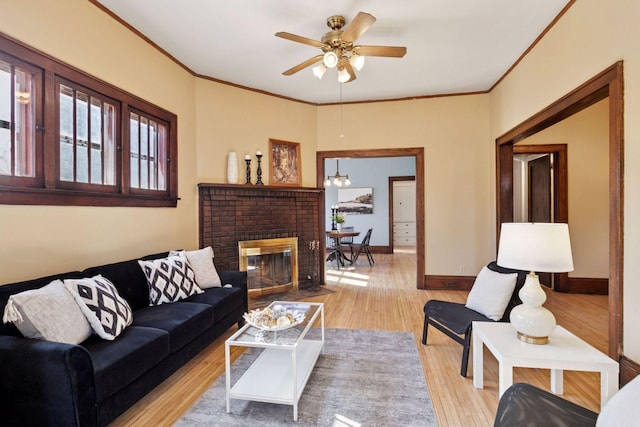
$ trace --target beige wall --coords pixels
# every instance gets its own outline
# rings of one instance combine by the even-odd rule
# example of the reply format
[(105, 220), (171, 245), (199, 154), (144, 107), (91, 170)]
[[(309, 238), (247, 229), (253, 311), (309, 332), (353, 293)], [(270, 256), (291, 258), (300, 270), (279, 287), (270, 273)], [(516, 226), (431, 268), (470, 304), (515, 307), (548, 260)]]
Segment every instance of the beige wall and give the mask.
[(67, 0), (48, 2), (33, 0), (22, 0), (18, 2), (3, 2), (0, 31), (12, 37), (173, 112), (178, 115), (180, 196), (177, 208), (122, 208), (19, 206), (0, 205), (0, 283), (4, 283), (83, 268), (105, 262), (121, 260), (176, 247), (193, 248), (197, 246), (197, 203), (195, 195), (196, 172), (194, 166), (196, 153), (194, 87), (195, 82), (192, 76), (87, 1)]
[(640, 263), (636, 262), (640, 255), (640, 222), (633, 220), (640, 217), (640, 169), (633, 167), (640, 155), (640, 99), (640, 54), (637, 42), (640, 38), (640, 27), (637, 22), (640, 15), (640, 2), (629, 0), (618, 0), (605, 2), (596, 0), (581, 0), (576, 2), (541, 41), (513, 71), (491, 94), (491, 138), (486, 144), (492, 145), (497, 137), (605, 69), (619, 60), (624, 60), (624, 154), (626, 167), (624, 173), (624, 288), (624, 336), (623, 343), (625, 355), (636, 361), (640, 360), (640, 337), (636, 326), (640, 321), (640, 288), (637, 284), (637, 278), (640, 274)]
[(488, 128), (489, 95), (474, 95), (404, 101), (347, 105), (343, 106), (344, 137), (340, 139), (340, 106), (323, 106), (318, 108), (318, 151), (368, 148), (425, 147), (425, 261), (427, 274), (463, 274), (474, 275), (489, 261), (495, 258), (495, 235), (492, 228), (494, 211), (492, 199), (495, 179), (489, 172), (494, 161), (494, 150), (481, 142), (489, 139)]
[(198, 182), (226, 182), (227, 154), (233, 150), (237, 153), (240, 184), (245, 182), (245, 169), (244, 156), (249, 153), (252, 157), (252, 182), (256, 182), (256, 172), (257, 162), (255, 154), (258, 150), (263, 153), (262, 164), (262, 179), (265, 184), (269, 184), (269, 160), (268, 151), (270, 138), (299, 143), (301, 153), (302, 185), (315, 188), (316, 116), (316, 106), (286, 100), (249, 91), (203, 79), (196, 79), (196, 105), (197, 171)]
[(609, 274), (609, 261), (608, 257), (609, 243), (609, 162), (609, 149), (608, 98), (518, 143), (526, 145), (545, 144), (567, 144), (568, 170), (568, 197), (570, 234), (574, 264), (574, 271), (569, 273), (569, 277), (598, 278), (607, 278)]

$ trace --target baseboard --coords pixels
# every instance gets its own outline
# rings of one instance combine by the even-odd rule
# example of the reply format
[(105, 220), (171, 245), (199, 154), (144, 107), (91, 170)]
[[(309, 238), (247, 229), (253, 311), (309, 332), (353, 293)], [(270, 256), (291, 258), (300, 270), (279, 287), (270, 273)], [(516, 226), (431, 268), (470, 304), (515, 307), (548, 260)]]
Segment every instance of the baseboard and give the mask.
[(608, 278), (588, 278), (568, 277), (568, 292), (571, 293), (591, 294), (608, 295)]
[(475, 276), (455, 276), (433, 275), (425, 275), (424, 282), (424, 289), (431, 290), (460, 290), (469, 291), (472, 287), (475, 280)]
[(640, 375), (640, 364), (628, 358), (623, 355), (620, 360), (620, 385), (621, 387), (629, 382), (639, 375)]

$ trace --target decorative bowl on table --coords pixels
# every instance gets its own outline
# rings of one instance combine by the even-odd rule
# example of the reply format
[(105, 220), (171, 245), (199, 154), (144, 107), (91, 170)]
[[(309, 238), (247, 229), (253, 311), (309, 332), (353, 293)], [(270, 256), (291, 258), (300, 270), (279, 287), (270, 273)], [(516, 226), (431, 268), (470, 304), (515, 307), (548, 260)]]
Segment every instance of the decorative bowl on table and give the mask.
[(249, 324), (261, 330), (268, 331), (277, 331), (289, 329), (301, 323), (305, 318), (305, 314), (296, 310), (292, 311), (281, 305), (275, 305), (275, 306), (262, 309), (251, 310), (250, 312), (243, 315), (244, 320)]

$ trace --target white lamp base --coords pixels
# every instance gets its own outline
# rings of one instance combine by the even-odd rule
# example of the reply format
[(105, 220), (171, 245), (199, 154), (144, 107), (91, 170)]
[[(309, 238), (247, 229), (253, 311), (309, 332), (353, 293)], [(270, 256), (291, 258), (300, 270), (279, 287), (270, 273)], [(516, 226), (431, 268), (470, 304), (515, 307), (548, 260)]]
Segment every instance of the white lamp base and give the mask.
[(542, 306), (546, 299), (546, 295), (540, 285), (538, 276), (534, 272), (530, 272), (527, 276), (525, 283), (518, 294), (523, 303), (513, 308), (510, 315), (510, 322), (516, 330), (518, 338), (522, 341), (533, 344), (547, 344), (549, 335), (554, 331), (556, 324), (555, 318), (551, 312)]

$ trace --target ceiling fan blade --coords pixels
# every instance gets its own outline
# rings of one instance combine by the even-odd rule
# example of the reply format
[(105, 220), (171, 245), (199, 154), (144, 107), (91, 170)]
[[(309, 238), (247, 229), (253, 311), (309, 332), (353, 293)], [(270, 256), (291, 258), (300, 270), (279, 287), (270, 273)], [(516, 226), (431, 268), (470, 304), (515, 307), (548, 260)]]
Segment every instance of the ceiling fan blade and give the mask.
[(359, 37), (372, 25), (376, 22), (376, 18), (370, 14), (362, 12), (359, 12), (356, 16), (343, 30), (343, 32), (340, 38), (346, 42), (353, 42)]
[(356, 75), (354, 70), (348, 59), (343, 57), (340, 61), (339, 64), (339, 69), (342, 68), (346, 70), (350, 77), (345, 83), (351, 82), (352, 81), (356, 79)]
[(406, 47), (402, 46), (354, 46), (353, 51), (360, 55), (365, 56), (393, 57), (402, 58), (406, 53)]
[(289, 69), (282, 73), (283, 75), (287, 75), (288, 76), (293, 74), (318, 62), (322, 60), (323, 56), (324, 55), (318, 55), (316, 56), (311, 58)]
[(306, 37), (300, 36), (286, 32), (276, 32), (275, 36), (289, 40), (321, 48), (325, 46), (325, 44), (319, 41), (311, 39)]

